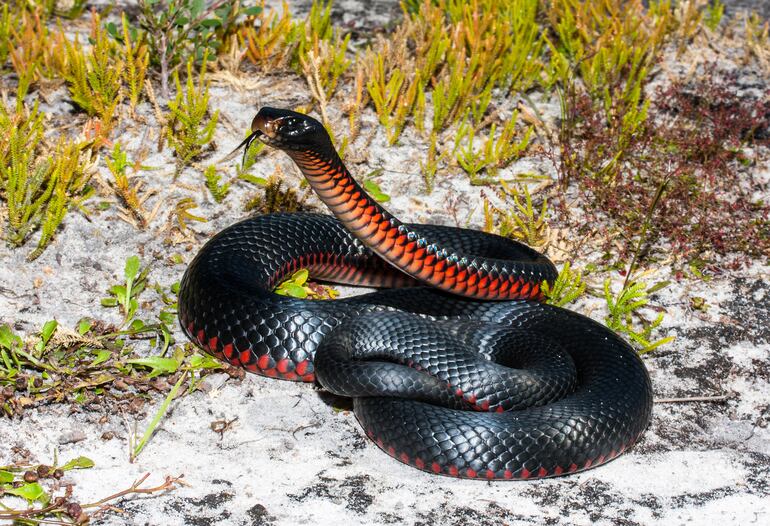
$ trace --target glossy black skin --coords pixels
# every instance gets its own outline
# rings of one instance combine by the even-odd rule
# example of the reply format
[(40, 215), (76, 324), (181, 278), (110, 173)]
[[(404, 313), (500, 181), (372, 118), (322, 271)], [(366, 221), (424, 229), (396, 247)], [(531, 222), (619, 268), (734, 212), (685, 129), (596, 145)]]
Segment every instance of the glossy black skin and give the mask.
[[(531, 301), (477, 301), (422, 287), (388, 289), (335, 301), (308, 301), (279, 296), (270, 291), (285, 276), (303, 265), (318, 269), (322, 277), (343, 276), (372, 284), (407, 284), (411, 280), (390, 266), (350, 234), (336, 218), (315, 214), (276, 214), (249, 219), (227, 228), (207, 243), (188, 268), (180, 286), (179, 317), (189, 337), (208, 351), (252, 371), (288, 379), (316, 380), (327, 390), (354, 398), (355, 413), (368, 435), (393, 457), (426, 471), (467, 478), (514, 479), (555, 476), (594, 467), (616, 457), (635, 442), (650, 422), (652, 393), (648, 372), (634, 350), (609, 329), (577, 313)], [(456, 253), (496, 261), (504, 273), (536, 267), (549, 281), (555, 277), (553, 265), (539, 254), (514, 241), (471, 230), (423, 225), (405, 225), (406, 229)], [(252, 137), (285, 150), (297, 161), (307, 151), (339, 161), (320, 122), (292, 111), (263, 108), (254, 120)]]
[[(268, 369), (287, 358), (292, 368), (306, 360), (310, 363), (304, 374), (315, 374), (321, 385), (342, 395), (355, 397), (355, 412), (365, 430), (397, 458), (415, 465), (417, 458), (426, 471), (438, 464), (442, 474), (468, 476), (469, 468), (478, 476), (530, 478), (545, 470), (546, 476), (567, 473), (573, 464), (579, 470), (610, 459), (631, 445), (648, 425), (652, 402), (650, 382), (645, 367), (632, 348), (605, 327), (579, 314), (535, 302), (483, 302), (464, 299), (426, 288), (389, 289), (335, 301), (307, 301), (276, 295), (271, 290), (285, 265), (307, 254), (333, 252), (374, 277), (391, 271), (332, 217), (313, 214), (276, 214), (249, 219), (225, 229), (205, 245), (186, 272), (180, 288), (179, 313), (183, 328), (195, 342), (198, 329), (218, 340), (216, 354), (229, 341), (240, 351), (251, 349), (252, 363), (268, 355)], [(484, 371), (485, 355), (511, 361), (498, 348), (507, 340), (532, 345), (522, 361), (534, 359), (541, 349), (552, 348), (533, 374), (542, 376), (537, 396), (507, 395), (510, 388), (500, 382), (501, 373)], [(520, 250), (517, 244), (491, 235), (455, 228), (413, 225), (427, 234), (461, 250), (512, 257)], [(458, 354), (466, 361), (471, 347), (481, 348), (481, 372), (456, 367)], [(469, 411), (468, 392), (478, 392), (475, 405), (490, 399), (490, 407), (519, 408), (502, 413)], [(552, 356), (564, 363), (551, 372), (543, 372)], [(516, 398), (530, 398), (535, 407), (522, 409)], [(428, 319), (448, 320), (431, 329)], [(484, 378), (492, 381), (489, 387), (474, 388)], [(421, 371), (402, 365), (410, 361), (421, 365)], [(564, 376), (566, 388), (557, 387), (557, 376)], [(463, 397), (453, 396), (456, 386), (462, 386)], [(512, 384), (530, 382), (517, 378)], [(508, 327), (519, 332), (507, 335)]]

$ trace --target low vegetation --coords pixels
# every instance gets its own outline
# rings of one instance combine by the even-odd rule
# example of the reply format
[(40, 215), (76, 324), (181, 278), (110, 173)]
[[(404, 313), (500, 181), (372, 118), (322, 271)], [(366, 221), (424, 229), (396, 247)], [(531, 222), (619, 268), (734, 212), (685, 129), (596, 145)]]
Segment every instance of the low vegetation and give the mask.
[[(403, 193), (389, 184), (367, 148), (376, 140), (396, 149), (405, 143), (418, 153), (407, 162), (418, 187), (428, 194), (457, 176), (483, 188), (481, 200), (468, 206), (487, 230), (521, 241), (554, 255), (562, 270), (556, 283), (542, 287), (550, 304), (581, 306), (589, 295), (603, 309), (594, 315), (646, 353), (666, 343), (664, 312), (654, 304), (654, 295), (669, 283), (655, 281), (654, 268), (672, 268), (672, 278), (706, 279), (711, 271), (770, 258), (770, 207), (766, 183), (753, 178), (752, 171), (767, 160), (770, 132), (770, 89), (764, 80), (770, 72), (769, 23), (752, 14), (726, 17), (720, 0), (508, 0), (406, 0), (399, 21), (372, 34), (339, 25), (332, 0), (315, 0), (306, 16), (295, 16), (284, 3), (274, 10), (262, 0), (141, 0), (134, 10), (109, 9), (85, 11), (87, 2), (13, 1), (0, 6), (0, 236), (10, 251), (20, 250), (30, 260), (40, 257), (71, 220), (114, 217), (190, 251), (202, 241), (196, 227), (227, 208), (257, 213), (314, 209), (311, 191), (278, 166), (271, 176), (251, 172), (257, 161), (271, 151), (255, 140), (240, 167), (218, 162), (219, 140), (241, 133), (214, 102), (222, 85), (252, 99), (268, 85), (300, 111), (318, 114), (347, 164), (359, 168), (360, 181), (378, 202), (396, 201)], [(152, 269), (129, 257), (120, 283), (110, 286), (102, 303), (108, 310), (67, 329), (51, 319), (33, 336), (22, 336), (8, 324), (0, 326), (0, 412), (14, 419), (33, 408), (59, 402), (142, 415), (153, 397), (164, 399), (145, 433), (131, 438), (131, 459), (139, 455), (173, 400), (195, 390), (203, 374), (222, 365), (173, 340), (175, 288), (151, 283)], [(87, 468), (86, 463), (43, 466), (23, 461), (0, 468), (0, 485), (5, 493), (35, 506), (0, 512), (0, 519), (80, 521), (107, 501), (84, 505), (54, 495), (25, 474), (35, 472), (46, 481), (59, 469)], [(333, 300), (337, 291), (312, 283), (301, 269), (279, 286), (279, 294)], [(150, 154), (173, 160), (174, 170), (167, 173), (144, 164)], [(155, 294), (162, 307), (147, 321), (140, 297)], [(724, 57), (741, 65), (740, 75), (722, 68)], [(708, 41), (720, 52), (692, 55)], [(660, 68), (674, 60), (691, 68)], [(562, 247), (566, 231), (579, 241)], [(152, 493), (136, 483), (126, 492)], [(701, 297), (691, 307), (707, 309)]]

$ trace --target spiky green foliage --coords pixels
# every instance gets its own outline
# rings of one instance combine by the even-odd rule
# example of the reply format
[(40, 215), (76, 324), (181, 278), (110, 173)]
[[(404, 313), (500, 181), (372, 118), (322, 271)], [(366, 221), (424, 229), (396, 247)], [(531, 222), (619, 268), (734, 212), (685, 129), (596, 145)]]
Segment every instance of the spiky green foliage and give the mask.
[(712, 0), (706, 8), (704, 22), (707, 27), (713, 31), (715, 31), (719, 25), (723, 17), (725, 7), (721, 0)]
[(132, 31), (124, 12), (121, 17), (123, 37), (122, 56), (125, 64), (124, 79), (128, 89), (128, 96), (131, 108), (134, 109), (139, 101), (143, 89), (149, 60), (148, 48), (145, 42), (146, 35), (137, 31)]
[[(70, 207), (77, 206), (91, 194), (92, 190), (88, 184), (91, 177), (90, 153), (85, 144), (63, 138), (58, 141), (51, 155), (43, 156), (43, 116), (36, 103), (30, 111), (25, 109), (22, 103), (16, 102), (20, 112), (11, 113), (0, 104), (0, 161), (0, 198), (6, 203), (8, 228), (4, 236), (11, 244), (18, 246), (25, 244), (35, 231), (41, 231), (36, 249), (29, 254), (29, 260), (38, 257), (50, 242)], [(20, 92), (26, 88), (20, 85)]]
[(221, 176), (218, 172), (215, 165), (211, 165), (206, 168), (204, 173), (206, 181), (206, 186), (210, 192), (215, 201), (218, 203), (222, 202), (229, 192), (230, 188), (230, 182), (220, 184)]
[(36, 104), (28, 115), (13, 115), (6, 112), (4, 107), (0, 105), (0, 116), (4, 140), (0, 152), (0, 182), (2, 182), (3, 197), (7, 206), (8, 232), (5, 237), (11, 243), (17, 246), (22, 245), (33, 231), (38, 229), (45, 205), (53, 190), (52, 185), (46, 183), (46, 174), (49, 169), (46, 162), (41, 162), (35, 154), (43, 137), (43, 115)]
[(639, 352), (644, 353), (651, 351), (673, 340), (674, 336), (665, 337), (651, 342), (652, 332), (661, 325), (664, 317), (663, 313), (659, 313), (652, 322), (642, 320), (638, 326), (632, 317), (639, 316), (638, 311), (649, 303), (647, 284), (639, 282), (632, 282), (624, 283), (623, 287), (617, 294), (613, 294), (611, 287), (611, 281), (609, 277), (604, 283), (604, 294), (609, 313), (605, 320), (606, 325), (614, 331), (625, 334), (640, 347)]
[(153, 189), (148, 190), (144, 189), (144, 181), (137, 177), (129, 177), (128, 170), (131, 166), (135, 171), (134, 163), (129, 162), (126, 152), (122, 150), (121, 144), (116, 142), (110, 155), (105, 162), (113, 178), (109, 183), (120, 201), (121, 211), (120, 217), (136, 227), (142, 229), (147, 227), (157, 209), (149, 213), (144, 206), (146, 201), (156, 193)]
[(252, 62), (268, 70), (277, 67), (285, 62), (290, 49), (287, 41), (292, 29), (291, 15), (287, 5), (284, 0), (281, 17), (274, 9), (265, 9), (265, 0), (260, 0), (260, 6), (255, 6), (254, 23), (248, 24), (241, 30), (241, 36), (245, 38), (248, 45), (246, 56)]
[(13, 26), (13, 19), (9, 4), (5, 3), (0, 10), (0, 68), (4, 67), (9, 55), (11, 48), (11, 38)]
[(28, 259), (32, 260), (38, 257), (52, 240), (70, 207), (78, 207), (93, 194), (93, 190), (88, 184), (92, 176), (91, 155), (90, 150), (84, 150), (84, 145), (75, 141), (60, 139), (55, 148), (53, 156), (49, 158), (47, 163), (50, 169), (47, 175), (52, 191), (47, 201), (40, 225), (40, 238), (35, 249), (29, 254)]
[(430, 134), (428, 150), (425, 159), (420, 161), (420, 172), (423, 178), (425, 184), (425, 188), (428, 193), (432, 192), (436, 175), (441, 162), (448, 156), (446, 152), (442, 153), (438, 153), (438, 135), (435, 131)]
[(72, 42), (65, 40), (67, 65), (63, 75), (66, 80), (73, 102), (90, 115), (99, 117), (101, 124), (101, 134), (107, 137), (112, 126), (116, 109), (124, 97), (122, 82), (123, 61), (116, 57), (117, 50), (114, 41), (109, 39), (106, 31), (99, 22), (99, 17), (95, 14), (91, 39), (91, 48), (85, 52), (77, 38)]
[(485, 230), (495, 232), (503, 236), (513, 238), (535, 247), (542, 246), (547, 242), (548, 228), (546, 221), (548, 214), (548, 203), (545, 197), (539, 209), (534, 206), (532, 197), (527, 186), (523, 184), (521, 189), (501, 181), (502, 191), (497, 192), (498, 199), (502, 201), (502, 206), (494, 206), (489, 199), (485, 198), (484, 203)]
[(198, 207), (197, 203), (191, 198), (183, 198), (176, 203), (174, 209), (174, 215), (176, 218), (177, 224), (180, 231), (185, 232), (189, 227), (188, 223), (192, 221), (199, 222), (207, 222), (207, 218), (196, 215), (189, 211)]
[(546, 298), (546, 303), (561, 307), (573, 302), (585, 293), (586, 285), (582, 278), (582, 272), (578, 270), (573, 270), (569, 262), (566, 262), (559, 273), (555, 282), (552, 285), (547, 282), (543, 282), (541, 288)]
[(202, 153), (205, 146), (210, 143), (213, 137), (218, 118), (219, 110), (209, 115), (209, 84), (206, 79), (206, 60), (202, 63), (198, 77), (197, 86), (194, 79), (193, 61), (189, 60), (187, 64), (187, 79), (184, 89), (176, 72), (174, 76), (177, 92), (175, 99), (168, 103), (171, 114), (167, 131), (168, 144), (173, 148), (177, 156), (177, 173), (192, 160)]
[[(459, 149), (456, 158), (457, 162), (468, 174), (473, 184), (486, 182), (490, 182), (490, 177), (495, 177), (499, 169), (507, 166), (514, 160), (520, 157), (529, 144), (533, 128), (527, 128), (519, 139), (517, 136), (516, 127), (518, 112), (514, 111), (512, 117), (506, 121), (501, 131), (497, 135), (497, 125), (493, 123), (489, 129), (480, 149), (476, 149), (476, 129), (468, 118), (469, 112), (463, 120), (458, 129), (455, 139), (455, 149)], [(486, 171), (488, 177), (486, 181), (479, 178), (478, 174), (482, 171)]]
[(389, 40), (382, 39), (374, 49), (367, 52), (364, 59), (369, 75), (368, 90), (382, 125), (386, 128), (390, 144), (395, 143), (411, 116), (418, 131), (424, 129), (425, 109), (428, 99), (432, 105), (432, 130), (438, 132), (460, 120), (469, 107), (475, 126), (480, 125), (486, 116), (494, 89), (525, 90), (536, 82), (543, 66), (540, 57), (544, 43), (535, 16), (537, 12), (537, 0), (513, 0), (509, 2), (486, 0), (467, 2), (456, 0), (424, 1), (419, 5), (405, 6), (405, 18)]
[(303, 71), (302, 63), (308, 61), (308, 53), (320, 42), (331, 41), (334, 36), (335, 32), (331, 22), (331, 9), (333, 0), (320, 0), (312, 2), (310, 11), (305, 20), (294, 23), (286, 36), (286, 41), (293, 46), (291, 64), (298, 73)]

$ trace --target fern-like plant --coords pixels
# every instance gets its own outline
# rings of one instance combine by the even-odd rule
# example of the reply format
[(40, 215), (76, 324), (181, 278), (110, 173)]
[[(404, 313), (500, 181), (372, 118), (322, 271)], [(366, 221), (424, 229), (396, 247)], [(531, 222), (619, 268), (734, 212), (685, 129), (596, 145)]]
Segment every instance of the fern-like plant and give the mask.
[(102, 26), (98, 15), (94, 15), (90, 40), (92, 44), (89, 51), (85, 52), (77, 39), (73, 42), (65, 41), (67, 62), (64, 74), (73, 102), (90, 115), (98, 117), (101, 123), (100, 129), (103, 139), (107, 138), (112, 127), (116, 109), (124, 97), (122, 86), (122, 72), (124, 65), (121, 59), (115, 57), (116, 49), (114, 41), (109, 38), (106, 31)]
[[(22, 101), (16, 100), (16, 112), (10, 113), (4, 105), (0, 105), (0, 197), (6, 204), (5, 210), (8, 226), (4, 236), (12, 245), (20, 246), (26, 243), (34, 232), (40, 231), (41, 235), (36, 248), (27, 258), (33, 259), (39, 256), (50, 242), (70, 207), (77, 206), (93, 192), (88, 183), (93, 173), (91, 150), (86, 148), (86, 144), (61, 138), (57, 144), (52, 155), (45, 157), (41, 156), (44, 116), (36, 104), (28, 111)], [(27, 90), (21, 81), (17, 91), (17, 99)]]
[(215, 201), (218, 203), (222, 202), (229, 192), (230, 188), (230, 183), (220, 184), (221, 177), (218, 173), (215, 165), (211, 165), (206, 168), (204, 173), (206, 181), (206, 186), (210, 192)]
[(652, 332), (661, 325), (664, 317), (663, 313), (659, 313), (652, 322), (641, 321), (641, 326), (635, 326), (633, 317), (642, 308), (647, 305), (649, 300), (646, 283), (636, 282), (624, 283), (623, 287), (618, 294), (613, 294), (611, 288), (611, 281), (609, 277), (604, 283), (604, 293), (609, 313), (605, 320), (606, 325), (614, 331), (625, 334), (640, 347), (639, 352), (644, 353), (651, 351), (673, 340), (674, 336), (665, 337), (651, 342)]
[(128, 168), (133, 164), (129, 162), (127, 155), (122, 149), (120, 143), (116, 142), (111, 153), (111, 157), (105, 161), (113, 177), (110, 183), (120, 201), (121, 207), (121, 218), (125, 221), (140, 229), (146, 228), (150, 221), (155, 215), (157, 208), (150, 213), (144, 208), (145, 202), (157, 192), (153, 189), (143, 190), (144, 182), (135, 178), (130, 178), (127, 172)]
[(546, 219), (548, 212), (548, 199), (544, 198), (539, 210), (534, 206), (530, 192), (525, 184), (522, 191), (513, 187), (502, 181), (503, 192), (497, 192), (498, 197), (504, 202), (506, 206), (500, 207), (495, 206), (485, 197), (484, 202), (485, 230), (489, 232), (495, 231), (503, 236), (519, 240), (531, 246), (538, 247), (545, 245), (548, 240), (548, 226)]
[(570, 263), (566, 262), (559, 273), (556, 280), (552, 285), (546, 282), (543, 283), (541, 288), (546, 298), (547, 303), (558, 307), (562, 307), (574, 301), (584, 294), (586, 289), (586, 285), (582, 278), (582, 272), (571, 268)]
[(123, 46), (122, 51), (122, 58), (125, 64), (125, 68), (123, 76), (128, 89), (128, 96), (131, 109), (134, 110), (140, 98), (144, 84), (149, 61), (148, 45), (144, 42), (145, 36), (137, 31), (133, 31), (129, 24), (125, 13), (122, 13)]
[(209, 116), (209, 85), (205, 78), (206, 72), (206, 60), (204, 60), (199, 73), (197, 86), (194, 79), (192, 58), (187, 64), (187, 79), (184, 89), (176, 72), (174, 76), (177, 92), (175, 99), (168, 103), (171, 114), (167, 131), (168, 144), (173, 148), (177, 156), (177, 176), (183, 167), (202, 153), (206, 145), (210, 143), (213, 137), (219, 114), (218, 110)]

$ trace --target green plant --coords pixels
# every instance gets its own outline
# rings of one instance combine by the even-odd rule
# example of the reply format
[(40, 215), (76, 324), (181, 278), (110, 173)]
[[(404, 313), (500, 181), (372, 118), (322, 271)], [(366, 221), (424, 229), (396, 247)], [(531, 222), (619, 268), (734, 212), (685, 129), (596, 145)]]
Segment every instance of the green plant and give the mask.
[(204, 217), (195, 215), (190, 212), (190, 210), (199, 207), (192, 198), (184, 198), (176, 202), (172, 216), (176, 218), (177, 226), (181, 232), (185, 232), (188, 228), (188, 222), (193, 221), (200, 222), (204, 222), (208, 221)]
[[(260, 8), (256, 6), (242, 10), (240, 0), (216, 0), (208, 4), (201, 0), (140, 0), (141, 13), (139, 19), (139, 25), (145, 31), (150, 53), (150, 63), (160, 69), (161, 95), (165, 98), (169, 97), (168, 79), (178, 65), (191, 61), (205, 61), (205, 57), (215, 55), (241, 28), (239, 20), (246, 16), (252, 16), (260, 12)], [(112, 36), (118, 35), (116, 30)]]
[(215, 201), (219, 204), (226, 197), (229, 192), (230, 187), (230, 183), (219, 184), (221, 177), (218, 172), (215, 165), (211, 165), (206, 168), (204, 173), (206, 181), (206, 186), (210, 192)]
[[(124, 80), (128, 88), (128, 96), (131, 109), (134, 110), (139, 100), (143, 89), (149, 62), (149, 56), (148, 47), (145, 41), (145, 35), (131, 28), (125, 13), (121, 13), (122, 33), (122, 60), (125, 65), (124, 76)], [(114, 34), (116, 30), (111, 31), (108, 23), (108, 33)]]
[(302, 63), (307, 61), (309, 52), (321, 42), (326, 41), (331, 41), (335, 35), (335, 31), (331, 23), (331, 9), (333, 0), (313, 0), (311, 8), (305, 20), (293, 23), (289, 32), (286, 37), (287, 43), (291, 44), (293, 49), (290, 62), (291, 66), (299, 73), (303, 71)]
[(246, 57), (252, 62), (268, 70), (276, 68), (288, 61), (290, 46), (288, 41), (292, 26), (291, 15), (285, 0), (282, 5), (282, 13), (280, 17), (273, 9), (265, 10), (265, 0), (261, 0), (260, 6), (255, 6), (260, 10), (253, 14), (249, 24), (245, 25), (240, 34), (246, 39), (248, 45), (246, 53)]
[(197, 87), (194, 81), (192, 60), (188, 61), (186, 86), (183, 90), (179, 77), (175, 72), (175, 82), (177, 89), (177, 94), (174, 100), (168, 103), (171, 115), (167, 129), (168, 144), (175, 150), (177, 157), (177, 176), (183, 167), (202, 153), (204, 146), (210, 143), (213, 137), (219, 114), (218, 110), (209, 116), (209, 85), (205, 78), (206, 70), (206, 61), (204, 57), (200, 70)]
[(9, 4), (5, 3), (0, 10), (0, 67), (4, 67), (8, 58), (11, 48), (11, 41), (12, 31), (14, 27), (14, 15), (16, 14), (11, 12)]
[[(7, 204), (8, 231), (5, 236), (10, 243), (17, 246), (24, 245), (35, 231), (42, 232), (36, 247), (27, 257), (31, 260), (37, 258), (51, 241), (68, 210), (72, 207), (79, 207), (94, 191), (88, 184), (94, 172), (92, 153), (87, 144), (60, 138), (49, 156), (43, 158), (43, 115), (36, 105), (28, 112), (17, 98), (17, 112), (11, 113), (0, 103), (0, 131), (6, 139), (0, 141), (0, 198)], [(21, 81), (18, 97), (26, 88)]]
[(211, 356), (198, 354), (186, 355), (182, 349), (178, 348), (173, 357), (152, 356), (147, 358), (128, 360), (128, 363), (151, 368), (150, 378), (161, 375), (178, 375), (178, 378), (151, 420), (142, 436), (138, 441), (133, 437), (129, 440), (130, 462), (134, 462), (151, 438), (160, 422), (165, 415), (171, 403), (179, 395), (183, 384), (187, 381), (187, 393), (192, 393), (197, 389), (200, 379), (195, 373), (208, 370), (221, 369), (221, 364)]
[(551, 285), (544, 281), (541, 288), (546, 298), (546, 303), (560, 307), (570, 304), (583, 295), (586, 289), (586, 285), (582, 278), (582, 272), (571, 268), (570, 263), (566, 262), (559, 273), (555, 282)]
[(714, 0), (706, 6), (706, 12), (704, 20), (705, 25), (711, 30), (715, 31), (719, 25), (723, 17), (725, 7), (721, 0)]
[(111, 157), (105, 161), (114, 179), (110, 183), (121, 203), (121, 218), (138, 228), (145, 229), (157, 212), (157, 208), (151, 212), (147, 211), (144, 206), (147, 200), (155, 194), (155, 190), (143, 191), (144, 182), (128, 176), (127, 169), (134, 165), (128, 161), (127, 155), (121, 148), (121, 144), (116, 142), (111, 153)]
[(150, 270), (149, 265), (140, 270), (140, 259), (136, 256), (131, 256), (126, 261), (124, 271), (125, 284), (121, 285), (113, 285), (108, 290), (110, 296), (102, 299), (101, 304), (106, 307), (120, 307), (124, 315), (123, 326), (129, 323), (133, 320), (138, 308), (138, 297), (145, 289), (147, 285), (147, 277)]
[(608, 277), (604, 283), (604, 294), (609, 313), (605, 320), (606, 325), (614, 331), (626, 334), (633, 342), (640, 346), (639, 352), (644, 354), (674, 340), (674, 335), (651, 341), (652, 332), (660, 326), (665, 316), (660, 312), (652, 322), (647, 322), (642, 319), (641, 326), (636, 326), (633, 320), (634, 315), (639, 316), (638, 311), (649, 303), (647, 284), (639, 282), (624, 283), (623, 287), (617, 294), (613, 294), (611, 287), (611, 281)]
[(337, 32), (333, 40), (314, 40), (313, 45), (307, 52), (300, 56), (300, 63), (307, 82), (314, 99), (318, 102), (325, 126), (330, 127), (330, 123), (326, 109), (327, 104), (334, 94), (340, 77), (350, 65), (350, 61), (345, 58), (350, 37), (341, 38)]
[(333, 299), (339, 295), (338, 291), (331, 287), (318, 284), (308, 281), (309, 273), (306, 269), (300, 269), (295, 272), (289, 277), (285, 279), (275, 287), (274, 292), (277, 294), (302, 299), (308, 298), (319, 299)]
[(294, 188), (283, 189), (283, 181), (280, 175), (280, 171), (276, 170), (276, 174), (271, 175), (268, 179), (260, 181), (256, 181), (262, 188), (262, 192), (249, 199), (244, 206), (244, 210), (247, 211), (267, 214), (277, 212), (293, 212), (306, 209), (305, 201), (305, 197), (300, 197)]
[[(474, 126), (468, 121), (467, 114), (458, 128), (455, 140), (455, 149), (460, 149), (456, 156), (457, 163), (468, 173), (472, 184), (481, 184), (490, 182), (497, 174), (498, 170), (506, 166), (519, 157), (528, 146), (533, 129), (531, 127), (526, 130), (520, 140), (517, 141), (515, 128), (518, 117), (518, 112), (514, 111), (513, 115), (505, 124), (499, 135), (495, 137), (497, 129), (496, 124), (492, 124), (480, 150), (474, 148), (476, 133)], [(483, 170), (487, 172), (488, 179), (479, 179), (478, 174)], [(465, 141), (465, 146), (461, 149), (460, 144)]]
[(420, 171), (424, 181), (427, 193), (432, 193), (436, 174), (439, 168), (439, 164), (449, 156), (447, 152), (438, 153), (438, 135), (434, 130), (430, 135), (427, 154), (425, 159), (420, 161)]
[(381, 169), (377, 169), (365, 175), (362, 179), (362, 184), (367, 193), (374, 199), (379, 202), (386, 202), (390, 201), (390, 196), (382, 191), (380, 187), (372, 178), (381, 174), (383, 170)]
[(53, 465), (22, 463), (15, 463), (8, 465), (0, 466), (0, 487), (3, 491), (0, 498), (10, 496), (26, 500), (27, 510), (15, 510), (3, 504), (0, 513), (0, 520), (12, 520), (16, 523), (31, 523), (50, 515), (51, 518), (59, 518), (63, 512), (74, 521), (81, 522), (81, 506), (73, 507), (71, 502), (67, 504), (67, 499), (62, 497), (58, 503), (51, 504), (52, 496), (40, 483), (50, 483), (59, 479), (67, 472), (76, 469), (86, 469), (94, 467), (94, 462), (86, 456), (79, 456), (59, 466), (55, 456)]
[(117, 50), (114, 42), (109, 38), (105, 29), (101, 27), (98, 15), (94, 14), (92, 22), (91, 46), (88, 52), (84, 52), (77, 38), (73, 42), (65, 41), (67, 64), (63, 75), (66, 80), (73, 102), (89, 114), (100, 118), (102, 138), (106, 139), (112, 127), (116, 109), (124, 97), (122, 86), (122, 71), (125, 63), (115, 57)]
[(523, 184), (523, 191), (509, 185), (505, 181), (501, 181), (502, 191), (496, 192), (498, 197), (505, 205), (501, 207), (494, 206), (488, 198), (484, 195), (484, 213), (485, 223), (484, 230), (488, 232), (494, 231), (500, 235), (518, 240), (534, 247), (544, 246), (548, 239), (548, 225), (546, 221), (548, 213), (548, 205), (547, 198), (544, 198), (538, 210), (533, 203), (532, 197), (527, 186)]
[[(128, 495), (153, 494), (172, 490), (184, 484), (181, 477), (166, 477), (164, 482), (154, 487), (142, 486), (151, 473), (145, 474), (126, 488), (92, 503), (79, 503), (72, 495), (73, 483), (68, 482), (64, 490), (60, 481), (66, 471), (93, 467), (94, 463), (89, 458), (80, 456), (58, 467), (56, 457), (53, 465), (35, 464), (25, 460), (0, 467), (0, 486), (3, 490), (0, 515), (0, 520), (11, 521), (15, 524), (84, 524), (110, 510), (114, 510), (113, 501), (118, 501)], [(23, 508), (16, 509), (9, 505), (13, 499), (22, 499), (26, 502)]]

